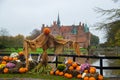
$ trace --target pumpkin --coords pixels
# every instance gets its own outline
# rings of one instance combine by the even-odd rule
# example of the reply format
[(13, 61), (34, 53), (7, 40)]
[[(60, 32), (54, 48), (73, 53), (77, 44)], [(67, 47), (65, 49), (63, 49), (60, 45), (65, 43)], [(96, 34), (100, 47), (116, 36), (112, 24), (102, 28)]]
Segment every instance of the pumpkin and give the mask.
[(71, 66), (70, 65), (69, 70), (73, 71), (71, 70), (74, 70), (74, 68), (75, 67)]
[(6, 73), (10, 72), (9, 71), (9, 69), (8, 68), (4, 68), (3, 72)]
[(84, 73), (88, 73), (88, 70), (84, 70)]
[(66, 77), (70, 74), (66, 73), (65, 72), (64, 77)]
[(63, 72), (59, 72), (59, 76), (63, 76), (64, 73)]
[(9, 60), (9, 57), (7, 56), (3, 56), (3, 60)]
[(59, 75), (60, 70), (59, 72), (59, 70), (56, 70), (55, 74), (58, 75)]
[(20, 69), (19, 67), (19, 71), (20, 73), (24, 73), (25, 72), (25, 68), (21, 67)]
[(50, 33), (50, 29), (48, 28), (44, 28), (43, 32), (44, 32), (45, 35), (48, 35)]
[(78, 65), (75, 61), (73, 64), (72, 62), (72, 66), (76, 68)]
[(21, 52), (17, 53), (21, 56), (25, 55), (24, 54), (23, 51), (19, 51)]
[(90, 69), (95, 69), (96, 71), (96, 68), (94, 67), (90, 67)]
[(80, 69), (80, 66), (77, 66), (76, 69), (78, 71), (80, 71), (81, 67)]
[(67, 74), (66, 78), (67, 77), (68, 78), (72, 78), (73, 77), (72, 74)]
[(73, 60), (72, 59), (68, 59), (67, 62), (67, 64), (72, 64), (73, 62)]
[(96, 68), (94, 67), (90, 67), (90, 68), (89, 72), (93, 74), (94, 73), (96, 72)]
[(50, 72), (50, 75), (53, 75), (54, 73), (54, 71), (52, 69)]
[(97, 71), (95, 69), (91, 69), (88, 71), (92, 74), (93, 74)]
[(18, 58), (17, 57), (13, 57), (13, 60), (18, 60)]
[(64, 64), (58, 64), (57, 69), (57, 70), (62, 71), (66, 68), (66, 65)]
[(89, 76), (88, 78), (87, 76), (82, 79), (84, 80), (89, 80)]
[(81, 79), (82, 77), (81, 73), (80, 75), (79, 73), (77, 76), (78, 79)]
[(103, 80), (103, 76), (99, 74), (98, 76), (98, 80)]
[(96, 80), (94, 77), (90, 77), (89, 80)]
[(6, 61), (2, 61), (1, 64), (6, 64), (7, 62)]
[(12, 61), (13, 59), (13, 57), (9, 57), (9, 61)]

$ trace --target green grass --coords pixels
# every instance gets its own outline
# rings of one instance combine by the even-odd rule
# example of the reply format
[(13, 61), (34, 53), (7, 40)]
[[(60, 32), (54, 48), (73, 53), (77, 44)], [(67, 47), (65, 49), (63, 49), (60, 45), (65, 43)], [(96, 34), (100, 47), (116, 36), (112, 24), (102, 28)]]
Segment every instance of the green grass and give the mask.
[[(46, 75), (46, 74), (32, 74), (32, 73), (27, 73), (27, 74), (0, 74), (0, 78), (35, 78), (35, 79), (48, 79), (48, 80), (78, 80), (78, 79), (75, 78), (72, 78), (72, 79), (68, 79), (62, 76), (55, 76), (55, 75)], [(79, 80), (80, 80), (80, 79)]]
[[(51, 75), (43, 74), (37, 74), (29, 73), (25, 73), (23, 74), (0, 74), (0, 78), (8, 78), (8, 79), (11, 78), (30, 78), (39, 79), (52, 80), (84, 80), (82, 79), (73, 78), (69, 79), (62, 76)], [(109, 80), (109, 78), (105, 78), (104, 80)], [(5, 80), (6, 80), (7, 79), (5, 79)]]
[[(9, 53), (18, 52), (23, 51), (23, 48), (17, 48), (19, 49), (11, 48), (7, 48), (3, 50), (10, 51)], [(64, 52), (62, 53), (69, 54), (75, 54), (74, 49), (64, 48)], [(43, 52), (42, 48), (36, 48), (38, 49), (34, 52), (31, 51), (30, 53), (34, 54), (43, 53)], [(88, 53), (86, 49), (84, 48), (80, 48), (81, 53), (83, 54), (87, 54)], [(48, 49), (47, 50), (48, 55), (49, 54), (54, 53), (54, 49), (52, 48)], [(3, 52), (7, 54), (9, 52)]]

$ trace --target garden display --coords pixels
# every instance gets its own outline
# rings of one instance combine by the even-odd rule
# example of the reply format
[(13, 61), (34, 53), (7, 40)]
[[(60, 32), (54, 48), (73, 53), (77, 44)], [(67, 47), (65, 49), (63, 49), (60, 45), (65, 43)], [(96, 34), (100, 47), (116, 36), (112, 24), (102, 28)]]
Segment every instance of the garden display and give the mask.
[[(55, 53), (56, 55), (62, 53), (63, 49), (63, 48), (66, 44), (70, 45), (70, 47), (74, 48), (77, 55), (80, 55), (79, 44), (77, 42), (69, 40), (61, 39), (59, 39), (55, 38), (51, 33), (50, 35), (50, 30), (47, 28), (45, 28), (43, 32), (37, 38), (33, 40), (24, 40), (24, 44), (23, 51), (17, 52), (19, 53), (13, 52), (15, 53), (10, 54), (10, 56), (6, 56), (0, 57), (0, 73), (5, 73), (3, 74), (10, 73), (20, 73), (20, 74), (28, 72), (41, 74), (42, 73), (53, 75), (60, 76), (64, 76), (66, 78), (76, 78), (82, 80), (103, 80), (103, 76), (96, 72), (96, 68), (91, 66), (90, 64), (86, 62), (87, 63), (81, 64), (77, 62), (73, 62), (73, 60), (69, 59), (63, 64), (58, 64), (57, 68), (55, 69), (51, 69), (53, 68), (49, 65), (48, 64), (48, 60), (47, 49), (51, 47), (54, 48)], [(33, 60), (29, 54), (30, 50), (34, 51), (35, 50), (38, 48), (42, 48), (43, 50), (43, 52), (40, 57), (40, 61)]]
[(103, 76), (97, 72), (96, 73), (96, 68), (91, 66), (89, 63), (85, 63), (81, 64), (77, 62), (72, 61), (74, 60), (68, 59), (66, 63), (64, 64), (59, 64), (57, 68), (53, 69), (50, 71), (50, 75), (62, 76), (63, 77), (72, 79), (70, 78), (76, 78), (82, 80), (103, 80)]
[(77, 42), (69, 40), (64, 39), (60, 39), (56, 38), (51, 34), (50, 33), (50, 29), (46, 27), (45, 27), (43, 31), (43, 33), (42, 33), (36, 38), (32, 40), (26, 40), (28, 39), (24, 40), (24, 53), (26, 60), (26, 66), (28, 69), (29, 61), (28, 60), (29, 56), (29, 52), (30, 50), (34, 51), (38, 48), (42, 48), (43, 49), (43, 53), (42, 53), (40, 65), (46, 66), (48, 61), (47, 49), (51, 47), (54, 48), (54, 52), (55, 54), (59, 54), (63, 52), (63, 49), (66, 44), (68, 44), (73, 48), (74, 48), (77, 55), (80, 55), (79, 44)]
[(30, 62), (28, 69), (26, 66), (25, 59), (25, 55), (24, 57), (23, 51), (22, 51), (18, 53), (14, 52), (16, 53), (11, 53), (10, 56), (6, 56), (0, 57), (0, 73), (25, 73), (33, 69), (34, 67), (35, 69), (35, 65), (36, 67), (38, 63), (34, 60), (35, 61), (31, 61), (29, 58), (29, 64)]

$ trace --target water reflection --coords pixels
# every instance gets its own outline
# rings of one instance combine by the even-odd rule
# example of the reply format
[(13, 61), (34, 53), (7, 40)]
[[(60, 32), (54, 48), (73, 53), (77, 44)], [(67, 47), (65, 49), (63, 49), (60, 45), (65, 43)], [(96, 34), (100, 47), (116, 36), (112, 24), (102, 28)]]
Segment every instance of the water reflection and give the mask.
[[(116, 76), (111, 74), (112, 72), (112, 70), (103, 70), (103, 75), (106, 77), (113, 77)], [(109, 67), (109, 65), (111, 62), (111, 61), (107, 59), (103, 59), (103, 66), (105, 67)], [(100, 60), (96, 60), (96, 61), (91, 64), (94, 66), (100, 66)], [(96, 69), (98, 70), (96, 71), (100, 73), (100, 69)], [(102, 56), (106, 56), (104, 55), (99, 55)]]

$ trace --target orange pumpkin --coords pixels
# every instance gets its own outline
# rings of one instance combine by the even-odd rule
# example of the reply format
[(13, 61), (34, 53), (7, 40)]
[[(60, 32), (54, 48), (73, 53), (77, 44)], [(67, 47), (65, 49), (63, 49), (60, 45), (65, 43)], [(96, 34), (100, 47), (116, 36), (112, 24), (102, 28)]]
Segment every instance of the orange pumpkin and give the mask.
[(56, 70), (55, 74), (58, 75), (59, 75), (60, 70), (59, 72), (59, 70)]
[(25, 72), (25, 68), (21, 67), (20, 69), (19, 67), (19, 71), (20, 73), (24, 73)]
[(66, 78), (67, 77), (68, 78), (72, 78), (73, 77), (72, 74), (67, 74)]
[(12, 61), (14, 59), (11, 57), (9, 57), (9, 61)]
[(13, 60), (18, 60), (18, 58), (17, 57), (13, 57)]
[(84, 80), (89, 80), (89, 76), (88, 78), (87, 76), (82, 79)]
[(81, 67), (79, 66), (77, 66), (76, 69), (78, 71), (80, 71)]
[(81, 79), (82, 77), (81, 73), (80, 75), (79, 73), (77, 76), (78, 79)]
[(59, 76), (63, 76), (65, 74), (63, 72), (59, 72)]
[(74, 68), (78, 66), (79, 65), (75, 62), (73, 63), (72, 64), (72, 65)]
[(89, 80), (96, 80), (94, 77), (90, 77)]
[(71, 66), (70, 65), (69, 70), (73, 71), (71, 70), (74, 70), (74, 68), (75, 67)]
[(99, 74), (98, 76), (98, 80), (103, 80), (103, 76)]
[(52, 69), (50, 72), (50, 75), (53, 75), (54, 73), (54, 71)]
[(88, 73), (89, 71), (88, 70), (84, 70), (84, 73)]
[(50, 29), (48, 28), (44, 28), (43, 32), (44, 32), (45, 35), (48, 35), (50, 33)]
[(97, 71), (94, 69), (90, 69), (89, 72), (93, 74), (94, 73)]
[(9, 60), (9, 57), (7, 56), (3, 56), (3, 60)]
[(64, 77), (66, 77), (70, 74), (66, 73), (65, 72)]
[(90, 69), (97, 69), (94, 67), (90, 67)]
[(3, 72), (6, 73), (10, 72), (9, 71), (9, 69), (8, 68), (4, 68)]
[(72, 59), (68, 59), (67, 62), (67, 64), (72, 64), (73, 62), (73, 60)]
[(6, 61), (2, 61), (1, 64), (6, 64), (7, 62)]

